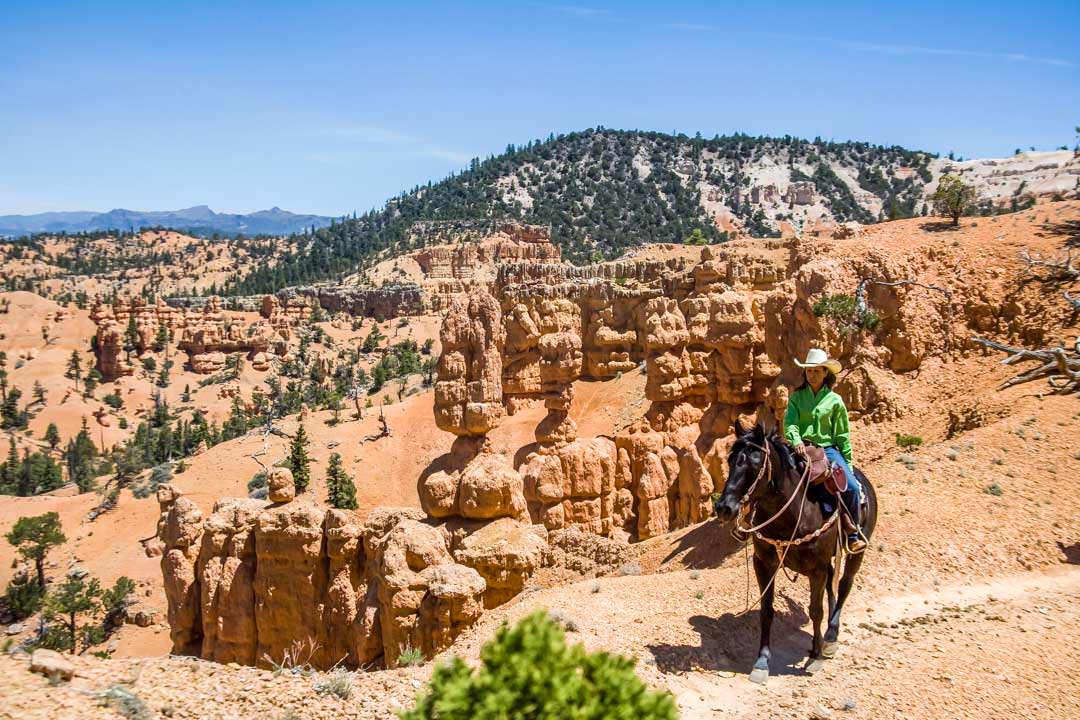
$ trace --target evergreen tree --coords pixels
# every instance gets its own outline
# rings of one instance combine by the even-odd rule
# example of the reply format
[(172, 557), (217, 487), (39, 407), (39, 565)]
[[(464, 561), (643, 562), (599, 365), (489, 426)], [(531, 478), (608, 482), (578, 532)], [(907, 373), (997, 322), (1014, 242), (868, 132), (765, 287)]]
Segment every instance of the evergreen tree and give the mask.
[(169, 339), (169, 334), (168, 329), (163, 323), (158, 326), (154, 341), (154, 347), (155, 351), (159, 352), (165, 349), (166, 346)]
[(125, 329), (123, 345), (122, 347), (126, 354), (127, 359), (130, 360), (130, 353), (139, 348), (140, 338), (135, 319), (135, 314), (131, 313), (128, 319), (128, 323)]
[(67, 466), (69, 479), (75, 482), (81, 492), (87, 492), (93, 488), (96, 474), (96, 461), (98, 454), (97, 448), (90, 436), (85, 417), (84, 416), (79, 433), (69, 441), (64, 454), (64, 459)]
[(46, 398), (46, 390), (40, 381), (35, 380), (32, 393), (35, 404), (39, 404), (44, 405)]
[(958, 175), (946, 175), (939, 180), (938, 187), (931, 199), (936, 213), (952, 218), (952, 226), (957, 226), (960, 217), (969, 211), (976, 197), (975, 189), (963, 181)]
[(55, 451), (61, 439), (59, 433), (56, 423), (49, 423), (49, 424), (43, 438), (49, 445), (50, 449)]
[(73, 654), (77, 653), (79, 631), (82, 630), (83, 644), (84, 648), (101, 639), (100, 633), (91, 624), (78, 625), (78, 616), (93, 612), (98, 608), (101, 589), (99, 581), (93, 578), (88, 579), (69, 576), (45, 597), (44, 616), (50, 622), (59, 622), (65, 631), (59, 642), (53, 641), (54, 649), (67, 649)]
[(58, 513), (50, 512), (39, 516), (27, 517), (20, 517), (5, 537), (11, 545), (15, 546), (20, 556), (34, 563), (38, 584), (41, 589), (45, 588), (44, 564), (46, 556), (51, 549), (64, 543), (67, 539), (62, 531)]
[(340, 454), (334, 452), (329, 459), (326, 482), (328, 491), (328, 503), (332, 508), (353, 510), (357, 509), (356, 490), (353, 481), (343, 468)]
[(288, 459), (289, 467), (293, 476), (297, 494), (305, 492), (310, 482), (310, 460), (307, 453), (308, 439), (304, 427), (301, 423), (291, 443)]
[(0, 480), (3, 486), (2, 488), (5, 493), (15, 493), (21, 476), (21, 468), (14, 434), (9, 436), (9, 447), (7, 457), (2, 467), (2, 473), (0, 473)]
[(65, 376), (70, 379), (73, 379), (75, 383), (75, 388), (78, 389), (79, 380), (81, 379), (82, 373), (81, 359), (77, 350), (73, 350), (67, 364), (67, 370)]

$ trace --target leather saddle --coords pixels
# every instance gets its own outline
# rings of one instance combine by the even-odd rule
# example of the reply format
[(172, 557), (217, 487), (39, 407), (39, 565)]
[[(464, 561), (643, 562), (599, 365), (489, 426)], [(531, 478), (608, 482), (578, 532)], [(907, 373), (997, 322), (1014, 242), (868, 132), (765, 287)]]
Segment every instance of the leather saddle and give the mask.
[(826, 490), (831, 494), (838, 494), (847, 491), (847, 477), (842, 467), (830, 463), (824, 449), (816, 446), (804, 446), (805, 453), (810, 466), (810, 471), (809, 475), (811, 484), (824, 484)]

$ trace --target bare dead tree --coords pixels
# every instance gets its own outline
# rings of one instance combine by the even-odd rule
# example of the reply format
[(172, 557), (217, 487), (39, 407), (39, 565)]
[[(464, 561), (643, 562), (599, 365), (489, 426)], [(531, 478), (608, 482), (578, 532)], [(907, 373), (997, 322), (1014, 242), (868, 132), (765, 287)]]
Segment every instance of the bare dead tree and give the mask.
[(369, 435), (363, 438), (360, 442), (361, 445), (384, 437), (388, 437), (392, 434), (381, 405), (379, 418), (380, 426), (380, 431)]
[(1021, 252), (1020, 256), (1027, 264), (1030, 271), (1035, 274), (1037, 268), (1044, 269), (1050, 274), (1043, 279), (1052, 280), (1073, 280), (1080, 279), (1080, 268), (1075, 268), (1071, 249), (1064, 259), (1056, 257), (1047, 259), (1039, 255), (1032, 256), (1026, 249)]
[(1063, 346), (1034, 350), (1016, 347), (979, 337), (973, 337), (971, 341), (989, 348), (1008, 353), (1008, 357), (1001, 362), (1005, 365), (1011, 365), (1025, 361), (1036, 361), (1038, 365), (1003, 382), (998, 389), (1003, 389), (1045, 377), (1054, 392), (1062, 394), (1073, 392), (1080, 392), (1080, 340), (1076, 343), (1073, 350), (1068, 350)]

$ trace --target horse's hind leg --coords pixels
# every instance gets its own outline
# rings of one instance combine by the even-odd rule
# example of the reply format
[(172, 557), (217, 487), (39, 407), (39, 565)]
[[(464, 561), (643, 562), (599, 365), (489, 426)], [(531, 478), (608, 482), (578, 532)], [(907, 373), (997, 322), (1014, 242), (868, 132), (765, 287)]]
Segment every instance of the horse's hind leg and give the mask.
[(841, 611), (853, 585), (854, 580), (865, 556), (861, 553), (854, 555), (848, 555), (845, 562), (843, 574), (839, 583), (838, 594), (835, 605), (832, 609), (824, 639), (823, 655), (830, 658), (835, 654), (840, 624)]
[(779, 570), (779, 566), (772, 567), (756, 554), (752, 560), (758, 585), (762, 595), (760, 602), (760, 636), (759, 655), (750, 674), (750, 681), (757, 683), (764, 683), (769, 677), (769, 663), (771, 656), (770, 644), (771, 626), (774, 614), (774, 576)]

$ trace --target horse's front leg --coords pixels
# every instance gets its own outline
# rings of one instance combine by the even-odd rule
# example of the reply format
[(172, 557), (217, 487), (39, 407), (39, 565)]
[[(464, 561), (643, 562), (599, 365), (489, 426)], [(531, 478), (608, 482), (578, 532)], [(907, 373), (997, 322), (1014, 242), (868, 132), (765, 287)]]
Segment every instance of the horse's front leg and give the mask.
[(822, 624), (824, 617), (824, 599), (825, 591), (828, 581), (828, 572), (821, 570), (810, 575), (810, 607), (809, 612), (813, 627), (813, 642), (810, 657), (815, 660), (821, 656), (823, 638), (822, 637)]
[(774, 614), (774, 576), (779, 570), (779, 566), (774, 562), (767, 562), (755, 553), (753, 561), (754, 569), (759, 589), (762, 595), (760, 602), (760, 636), (759, 655), (750, 674), (750, 680), (756, 683), (763, 683), (768, 679), (771, 654), (770, 645), (771, 626)]

